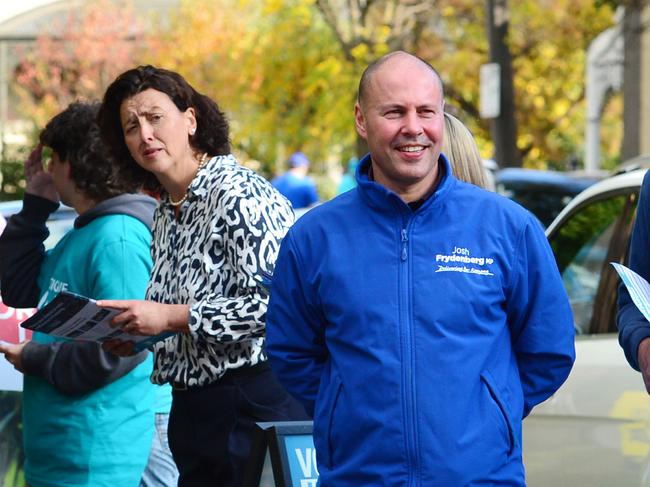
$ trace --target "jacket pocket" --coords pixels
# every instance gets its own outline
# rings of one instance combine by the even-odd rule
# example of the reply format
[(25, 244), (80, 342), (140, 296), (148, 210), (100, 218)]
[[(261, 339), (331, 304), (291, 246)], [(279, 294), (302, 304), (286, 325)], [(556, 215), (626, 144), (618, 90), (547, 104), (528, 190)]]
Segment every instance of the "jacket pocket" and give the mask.
[(513, 425), (508, 412), (508, 407), (501, 394), (492, 375), (487, 371), (483, 371), (481, 374), (481, 380), (485, 385), (500, 414), (500, 416), (503, 420), (506, 428), (508, 439), (508, 456), (511, 456), (515, 448), (516, 444)]
[[(331, 468), (333, 452), (332, 449), (332, 431), (336, 406), (342, 389), (342, 383), (337, 373), (333, 373), (330, 385), (323, 399), (322, 408), (320, 409), (320, 418), (318, 430), (318, 434), (314, 439), (319, 462), (322, 462), (327, 469)], [(315, 414), (315, 419), (319, 417)]]

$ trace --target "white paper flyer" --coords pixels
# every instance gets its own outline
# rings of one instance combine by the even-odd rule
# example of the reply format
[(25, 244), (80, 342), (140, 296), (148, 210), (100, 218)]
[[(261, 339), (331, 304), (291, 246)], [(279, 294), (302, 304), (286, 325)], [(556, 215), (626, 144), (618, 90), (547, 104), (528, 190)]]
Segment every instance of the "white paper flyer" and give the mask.
[(123, 332), (121, 328), (112, 326), (110, 322), (114, 316), (122, 311), (98, 307), (95, 300), (69, 292), (63, 291), (45, 306), (20, 325), (25, 328), (55, 336), (78, 340), (102, 342), (112, 339), (135, 342), (135, 351), (141, 351), (156, 342), (168, 337), (171, 333), (152, 336), (133, 335)]
[(628, 291), (633, 302), (647, 320), (650, 321), (650, 284), (641, 276), (624, 265), (612, 262), (612, 264), (624, 283)]

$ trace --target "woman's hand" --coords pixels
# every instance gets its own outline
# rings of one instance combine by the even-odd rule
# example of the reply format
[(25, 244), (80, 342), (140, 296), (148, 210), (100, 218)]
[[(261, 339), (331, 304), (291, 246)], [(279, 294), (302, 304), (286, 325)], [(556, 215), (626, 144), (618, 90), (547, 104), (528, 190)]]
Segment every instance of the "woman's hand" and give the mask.
[(111, 321), (112, 325), (121, 327), (124, 332), (132, 335), (151, 336), (170, 331), (175, 332), (188, 332), (189, 310), (189, 305), (163, 304), (152, 301), (138, 300), (98, 300), (97, 305), (101, 307), (122, 310)]

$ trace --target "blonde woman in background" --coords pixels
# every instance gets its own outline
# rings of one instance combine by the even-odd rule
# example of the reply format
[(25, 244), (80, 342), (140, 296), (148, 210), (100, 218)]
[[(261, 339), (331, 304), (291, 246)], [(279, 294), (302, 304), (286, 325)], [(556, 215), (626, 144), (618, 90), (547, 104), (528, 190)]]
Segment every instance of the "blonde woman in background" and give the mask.
[(489, 184), (480, 154), (476, 143), (472, 134), (469, 129), (459, 120), (445, 111), (444, 116), (445, 125), (442, 152), (446, 155), (450, 162), (452, 167), (452, 172), (457, 179), (488, 189), (493, 190), (493, 185)]

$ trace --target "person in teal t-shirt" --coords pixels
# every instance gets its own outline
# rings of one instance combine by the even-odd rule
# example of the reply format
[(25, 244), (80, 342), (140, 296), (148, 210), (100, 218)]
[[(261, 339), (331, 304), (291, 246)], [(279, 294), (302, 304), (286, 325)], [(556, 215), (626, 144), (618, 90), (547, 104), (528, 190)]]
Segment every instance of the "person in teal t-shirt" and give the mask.
[(339, 185), (337, 189), (337, 195), (341, 194), (350, 190), (356, 187), (357, 185), (355, 174), (359, 163), (359, 159), (355, 157), (351, 157), (348, 162), (346, 170), (342, 177)]
[[(33, 150), (25, 164), (26, 189), (21, 212), (10, 218), (0, 240), (0, 276), (3, 300), (15, 307), (43, 307), (62, 289), (97, 299), (143, 298), (151, 268), (150, 245), (150, 226), (156, 203), (153, 198), (136, 193), (138, 188), (116, 175), (95, 124), (98, 104), (74, 103), (48, 123), (40, 136), (40, 144)], [(104, 351), (98, 343), (66, 340), (35, 332), (32, 339), (16, 345), (4, 344), (0, 350), (17, 369), (25, 374), (23, 398), (23, 439), (25, 454), (25, 480), (31, 487), (80, 486), (138, 486), (149, 456), (154, 428), (154, 398), (157, 387), (148, 381), (153, 367), (151, 354), (145, 351), (131, 357), (121, 358)], [(59, 201), (75, 208), (79, 214), (73, 227), (52, 250), (45, 252), (42, 244), (48, 234), (45, 224), (48, 217), (59, 205)], [(42, 146), (51, 147), (52, 155), (47, 172), (42, 166)]]

